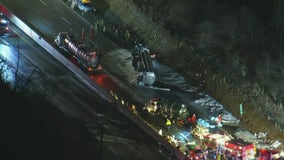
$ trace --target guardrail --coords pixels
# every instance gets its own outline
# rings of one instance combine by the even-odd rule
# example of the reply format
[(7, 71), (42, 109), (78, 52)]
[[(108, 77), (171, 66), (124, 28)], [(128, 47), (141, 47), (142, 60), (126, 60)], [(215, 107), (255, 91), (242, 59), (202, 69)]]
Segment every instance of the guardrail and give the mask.
[(14, 24), (19, 28), (39, 45), (45, 49), (51, 55), (65, 66), (72, 72), (76, 75), (81, 82), (87, 86), (98, 95), (105, 100), (112, 103), (113, 99), (108, 92), (107, 92), (98, 85), (93, 81), (81, 70), (71, 62), (67, 59), (58, 51), (43, 38), (43, 35), (40, 35), (37, 33), (32, 29), (25, 23), (10, 11), (1, 2), (0, 4), (0, 11)]
[(163, 137), (143, 119), (139, 116), (134, 113), (128, 108), (115, 99), (112, 94), (107, 92), (99, 86), (87, 76), (87, 75), (71, 62), (67, 59), (58, 51), (43, 38), (43, 35), (40, 35), (37, 33), (32, 29), (25, 23), (17, 17), (10, 11), (1, 3), (0, 4), (0, 10), (3, 14), (9, 18), (9, 20), (19, 28), (39, 45), (42, 47), (71, 71), (77, 76), (79, 80), (100, 96), (107, 101), (115, 104), (118, 106), (118, 110), (123, 113), (133, 121), (141, 128), (145, 131), (157, 141), (165, 148), (173, 153), (174, 156), (180, 160), (188, 160), (188, 159), (179, 149), (174, 147)]
[(112, 93), (113, 98), (114, 96), (116, 107), (117, 105), (117, 109), (129, 118), (134, 122), (142, 129), (145, 131), (158, 142), (159, 142), (161, 146), (162, 146), (169, 151), (179, 160), (189, 160), (189, 158), (178, 148), (173, 146), (165, 137), (160, 135), (158, 131), (150, 125), (150, 124), (137, 114), (135, 110), (132, 110), (132, 106), (127, 106), (129, 105), (133, 105), (126, 102), (122, 97), (118, 97), (115, 93)]

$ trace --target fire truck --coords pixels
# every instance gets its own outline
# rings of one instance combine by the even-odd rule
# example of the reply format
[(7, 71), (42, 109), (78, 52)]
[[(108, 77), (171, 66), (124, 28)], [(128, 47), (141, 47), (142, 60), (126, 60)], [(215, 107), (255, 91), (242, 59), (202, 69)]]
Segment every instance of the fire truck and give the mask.
[(280, 152), (275, 150), (264, 149), (260, 149), (258, 152), (258, 160), (279, 160), (280, 158)]
[(223, 134), (216, 133), (214, 134), (209, 134), (204, 136), (204, 138), (203, 142), (207, 148), (210, 148), (214, 150), (217, 150), (217, 147), (220, 146), (225, 146), (225, 143), (230, 140), (233, 139), (227, 135)]
[(99, 59), (100, 55), (99, 52), (92, 47), (85, 44), (81, 44), (75, 41), (74, 37), (66, 32), (60, 32), (56, 37), (54, 41), (57, 46), (69, 56), (71, 56), (75, 58), (78, 62), (80, 64), (85, 68), (88, 73), (96, 72), (101, 70), (102, 68), (100, 64), (99, 63)]
[(226, 153), (226, 154), (232, 157), (234, 157), (239, 159), (250, 160), (255, 160), (256, 148), (253, 143), (249, 143), (244, 141), (241, 139), (233, 139), (229, 141), (226, 141), (225, 144), (224, 149)]

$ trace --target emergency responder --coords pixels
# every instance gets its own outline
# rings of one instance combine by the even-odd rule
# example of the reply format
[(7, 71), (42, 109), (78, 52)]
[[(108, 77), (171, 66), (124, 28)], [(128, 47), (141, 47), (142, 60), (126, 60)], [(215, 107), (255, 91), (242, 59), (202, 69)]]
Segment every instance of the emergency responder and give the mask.
[(82, 27), (81, 34), (82, 41), (84, 41), (85, 37), (85, 29), (83, 28)]
[(196, 115), (194, 113), (191, 118), (191, 122), (192, 122), (195, 127), (196, 125)]
[(217, 125), (220, 126), (222, 121), (222, 115), (219, 114), (218, 117), (217, 121)]
[(94, 29), (91, 25), (89, 32), (90, 40), (93, 36), (93, 33)]
[(99, 31), (99, 25), (98, 21), (99, 20), (95, 21), (94, 28), (96, 33), (97, 32)]
[(187, 122), (190, 123), (191, 123), (191, 119), (190, 115), (187, 119)]
[(180, 125), (184, 125), (184, 121), (181, 119), (179, 119), (178, 122)]
[(170, 119), (168, 117), (166, 121), (167, 130), (169, 131), (171, 127), (172, 123)]
[(119, 29), (117, 25), (114, 25), (115, 35), (118, 36), (119, 34)]
[(127, 30), (126, 29), (125, 35), (126, 41), (129, 42), (130, 36), (130, 32)]
[(106, 32), (106, 26), (104, 24), (102, 27), (102, 31), (105, 32)]

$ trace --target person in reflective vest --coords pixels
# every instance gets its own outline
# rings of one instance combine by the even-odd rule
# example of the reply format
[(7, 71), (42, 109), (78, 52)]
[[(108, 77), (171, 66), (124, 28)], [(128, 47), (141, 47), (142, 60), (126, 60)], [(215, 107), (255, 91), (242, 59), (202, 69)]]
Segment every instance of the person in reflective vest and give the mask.
[(222, 121), (222, 115), (219, 114), (218, 116), (217, 125), (220, 126)]
[(169, 130), (172, 124), (169, 118), (167, 118), (166, 123), (167, 129)]

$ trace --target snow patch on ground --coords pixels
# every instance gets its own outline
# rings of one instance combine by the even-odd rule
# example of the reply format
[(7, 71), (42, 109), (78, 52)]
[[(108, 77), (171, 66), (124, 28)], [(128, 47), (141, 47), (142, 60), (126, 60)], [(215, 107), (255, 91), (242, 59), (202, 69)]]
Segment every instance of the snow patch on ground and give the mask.
[(173, 87), (174, 87), (185, 92), (191, 93), (197, 91), (198, 88), (191, 85), (187, 83), (183, 76), (182, 77), (179, 73), (175, 72), (170, 68), (166, 66), (161, 64), (155, 60), (153, 60), (153, 67), (154, 67), (157, 78), (157, 82), (158, 81), (167, 86), (172, 88)]

